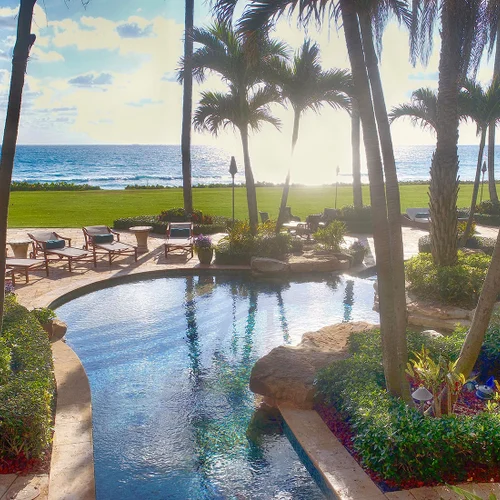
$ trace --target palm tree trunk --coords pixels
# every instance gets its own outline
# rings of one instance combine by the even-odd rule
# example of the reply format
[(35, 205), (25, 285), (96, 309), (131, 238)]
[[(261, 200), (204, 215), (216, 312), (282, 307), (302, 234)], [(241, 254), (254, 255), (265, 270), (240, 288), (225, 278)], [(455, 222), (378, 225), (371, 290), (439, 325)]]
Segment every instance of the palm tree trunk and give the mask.
[[(281, 199), (279, 212), (278, 219), (275, 232), (279, 234), (281, 227), (284, 222), (285, 214), (290, 186), (290, 178), (291, 170), (289, 166), (284, 186)], [(295, 111), (294, 115), (294, 119), (292, 139), (292, 146), (291, 151), (292, 157), (298, 138), (300, 116), (300, 112)]]
[(475, 177), (472, 197), (469, 216), (467, 222), (466, 228), (463, 234), (460, 242), (460, 246), (463, 247), (465, 246), (471, 230), (479, 189), (482, 163), (484, 150), (486, 139), (486, 135), (487, 127), (484, 127), (481, 132), (481, 136)]
[(181, 140), (183, 186), (184, 210), (189, 214), (193, 212), (192, 187), (191, 144), (192, 98), (193, 78), (192, 72), (193, 42), (192, 33), (193, 29), (194, 9), (194, 0), (185, 0), (185, 29), (184, 52), (184, 68), (183, 91), (183, 110)]
[(358, 100), (368, 167), (374, 231), (374, 239), (377, 267), (381, 333), (384, 371), (387, 390), (395, 396), (402, 396), (402, 387), (404, 382), (401, 378), (398, 344), (399, 345), (395, 314), (394, 294), (390, 248), (391, 244), (389, 228), (387, 217), (387, 207), (383, 174), (376, 123), (373, 112), (373, 106), (370, 89), (361, 42), (358, 21), (352, 0), (340, 0), (340, 5), (347, 48), (351, 65), (355, 91), (355, 96)]
[(8, 213), (12, 175), (14, 164), (21, 109), (22, 95), (29, 53), (36, 37), (30, 33), (34, 7), (37, 0), (21, 0), (18, 18), (17, 35), (12, 61), (12, 70), (8, 104), (1, 152), (0, 169), (0, 334), (2, 329), (5, 295), (5, 280), (6, 252)]
[(359, 108), (356, 100), (351, 98), (351, 135), (352, 157), (353, 194), (353, 203), (355, 208), (362, 208), (363, 204), (362, 195), (361, 174), (360, 169), (361, 169), (360, 154), (360, 121)]
[(493, 308), (500, 290), (500, 232), (499, 232), (489, 268), (484, 283), (474, 315), (471, 326), (468, 332), (460, 354), (456, 368), (457, 373), (463, 373), (466, 378), (469, 376), (477, 360), (491, 316)]
[(457, 259), (457, 211), (456, 206), (459, 186), (458, 177), (458, 156), (457, 151), (459, 118), (458, 111), (458, 96), (461, 60), (459, 37), (458, 29), (454, 17), (456, 13), (451, 2), (443, 2), (441, 12), (441, 49), (439, 67), (439, 78), (437, 108), (437, 121), (436, 125), (437, 141), (436, 150), (432, 159), (430, 174), (429, 202), (431, 221), (430, 231), (431, 241), (431, 250), (434, 262), (437, 266), (449, 266), (455, 264)]
[(408, 401), (411, 399), (408, 384), (405, 377), (405, 371), (408, 360), (406, 334), (407, 318), (405, 283), (404, 255), (401, 222), (401, 212), (400, 195), (390, 127), (378, 65), (378, 61), (374, 47), (372, 29), (370, 17), (366, 12), (362, 12), (359, 16), (365, 58), (373, 99), (373, 103), (380, 141), (386, 182), (387, 211), (391, 246), (390, 250), (394, 292), (395, 328), (399, 354), (398, 359), (403, 398)]
[(249, 155), (248, 132), (247, 126), (240, 129), (243, 149), (245, 174), (246, 189), (249, 219), (251, 231), (254, 236), (257, 232), (258, 214), (256, 192), (255, 184)]
[[(488, 180), (490, 200), (496, 203), (499, 203), (496, 187), (494, 171), (495, 147), (495, 130), (496, 124), (494, 120), (489, 123), (488, 152)], [(498, 78), (500, 74), (500, 22), (497, 27), (495, 60), (494, 63), (493, 79)]]

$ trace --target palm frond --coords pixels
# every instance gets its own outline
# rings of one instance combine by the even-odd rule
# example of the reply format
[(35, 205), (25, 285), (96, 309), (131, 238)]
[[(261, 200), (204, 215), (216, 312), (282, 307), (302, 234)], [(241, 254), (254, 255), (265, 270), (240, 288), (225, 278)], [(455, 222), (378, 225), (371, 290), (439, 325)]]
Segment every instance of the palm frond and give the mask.
[(238, 103), (234, 95), (230, 93), (226, 94), (218, 92), (203, 92), (198, 106), (195, 111), (193, 117), (193, 124), (196, 130), (201, 131), (208, 131), (216, 137), (222, 128), (223, 129), (229, 126), (238, 127), (241, 125), (237, 115)]

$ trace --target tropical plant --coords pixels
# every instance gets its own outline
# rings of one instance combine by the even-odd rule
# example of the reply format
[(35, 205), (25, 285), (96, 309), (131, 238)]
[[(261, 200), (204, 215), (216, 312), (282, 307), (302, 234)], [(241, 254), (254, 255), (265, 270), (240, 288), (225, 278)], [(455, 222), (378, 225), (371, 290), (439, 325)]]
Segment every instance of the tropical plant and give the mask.
[(209, 249), (213, 248), (212, 240), (210, 236), (205, 236), (201, 234), (195, 238), (193, 243), (196, 250), (197, 249)]
[[(406, 306), (404, 290), (404, 273), (399, 192), (390, 130), (378, 67), (374, 38), (379, 48), (384, 25), (389, 16), (390, 10), (394, 8), (399, 20), (408, 20), (408, 13), (403, 2), (366, 2), (347, 0), (333, 1), (313, 0), (297, 2), (293, 0), (253, 0), (246, 6), (238, 27), (246, 36), (248, 44), (252, 45), (257, 34), (271, 26), (272, 22), (284, 14), (297, 11), (299, 21), (306, 23), (313, 18), (320, 24), (327, 9), (338, 21), (341, 17), (350, 61), (354, 87), (354, 97), (358, 102), (365, 146), (372, 201), (375, 251), (377, 260), (381, 323), (384, 340), (384, 371), (389, 393), (409, 399), (409, 389), (404, 373), (406, 362)], [(228, 20), (232, 18), (237, 0), (216, 0), (215, 9), (222, 18)], [(384, 173), (388, 183), (384, 183)]]
[[(350, 110), (350, 100), (348, 96), (352, 91), (352, 83), (349, 73), (345, 70), (333, 70), (323, 71), (319, 60), (319, 46), (308, 39), (305, 39), (302, 46), (291, 62), (283, 60), (271, 68), (270, 80), (278, 86), (280, 90), (282, 101), (290, 104), (294, 112), (294, 117), (291, 148), (292, 156), (298, 139), (300, 119), (303, 113), (309, 109), (319, 113), (322, 107), (327, 104), (336, 109)], [(278, 221), (276, 225), (276, 233), (279, 233), (281, 226), (285, 219), (285, 213), (290, 185), (291, 170), (289, 166), (283, 189), (279, 212)]]
[(389, 115), (390, 123), (399, 118), (410, 118), (413, 125), (419, 125), (424, 129), (428, 129), (434, 132), (436, 131), (437, 111), (437, 92), (429, 88), (420, 88), (412, 92), (411, 101), (410, 103), (401, 104), (392, 108)]
[(191, 213), (193, 208), (192, 191), (192, 183), (191, 174), (192, 170), (191, 163), (191, 135), (193, 79), (192, 70), (193, 48), (194, 0), (185, 0), (185, 19), (184, 52), (183, 63), (184, 67), (183, 80), (183, 107), (182, 122), (181, 143), (182, 165), (183, 190), (184, 208), (187, 213)]
[(460, 245), (464, 247), (469, 235), (473, 220), (479, 189), (482, 163), (487, 131), (492, 122), (494, 127), (500, 119), (500, 79), (494, 79), (490, 86), (484, 91), (480, 84), (470, 79), (466, 79), (463, 84), (463, 94), (464, 98), (462, 104), (465, 108), (465, 112), (468, 117), (476, 123), (477, 129), (477, 134), (480, 135), (480, 140), (476, 171), (469, 215), (467, 225), (460, 241)]
[(247, 48), (228, 23), (217, 22), (208, 28), (194, 28), (193, 33), (193, 41), (201, 45), (193, 54), (193, 75), (200, 82), (204, 80), (207, 72), (217, 73), (228, 86), (228, 92), (203, 92), (194, 116), (194, 126), (199, 130), (206, 130), (215, 135), (228, 126), (238, 129), (241, 136), (243, 150), (249, 219), (252, 232), (256, 232), (258, 221), (258, 214), (256, 192), (249, 151), (249, 129), (258, 131), (264, 122), (270, 123), (278, 128), (281, 122), (269, 112), (269, 105), (280, 100), (279, 91), (266, 83), (266, 75), (269, 71), (269, 66), (287, 55), (286, 46), (282, 43), (261, 35), (251, 48)]

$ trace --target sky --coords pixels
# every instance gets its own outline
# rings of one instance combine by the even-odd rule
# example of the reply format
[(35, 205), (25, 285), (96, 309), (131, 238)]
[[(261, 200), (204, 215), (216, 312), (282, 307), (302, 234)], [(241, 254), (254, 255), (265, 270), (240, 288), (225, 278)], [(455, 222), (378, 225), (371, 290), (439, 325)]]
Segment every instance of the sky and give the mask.
[[(183, 49), (184, 0), (121, 0), (117, 1), (93, 0), (85, 7), (77, 0), (39, 0), (36, 5), (32, 31), (37, 35), (28, 64), (18, 144), (180, 144), (183, 88), (175, 79)], [(380, 67), (388, 109), (409, 99), (413, 90), (425, 86), (437, 89), (440, 38), (435, 39), (434, 50), (427, 67), (409, 65), (408, 38), (405, 30), (391, 22), (385, 33)], [(302, 117), (298, 143), (293, 159), (293, 165), (307, 165), (311, 170), (325, 168), (325, 158), (342, 166), (350, 164), (350, 121), (346, 112), (324, 108), (320, 115), (310, 111)], [(343, 33), (326, 23), (319, 32), (314, 25), (307, 29), (297, 27), (296, 22), (282, 19), (272, 35), (288, 42), (292, 54), (307, 35), (319, 44), (323, 68), (349, 68)], [(293, 111), (277, 104), (272, 110), (282, 123), (280, 132), (268, 124), (250, 139), (253, 162), (277, 163), (284, 169), (289, 161)], [(4, 124), (19, 0), (3, 0), (0, 10), (0, 123)], [(412, 126), (409, 121), (398, 121), (392, 127), (394, 145), (435, 144), (435, 135)], [(215, 145), (240, 156), (241, 144), (239, 136), (230, 129), (215, 138), (206, 133), (193, 132), (193, 144)], [(208, 1), (195, 0), (195, 26), (206, 26), (211, 22)], [(217, 76), (210, 76), (203, 85), (194, 84), (194, 107), (202, 90), (224, 90), (224, 85)], [(460, 144), (477, 144), (476, 130), (472, 124), (460, 128)], [(491, 80), (492, 61), (484, 61), (477, 76), (484, 84)]]

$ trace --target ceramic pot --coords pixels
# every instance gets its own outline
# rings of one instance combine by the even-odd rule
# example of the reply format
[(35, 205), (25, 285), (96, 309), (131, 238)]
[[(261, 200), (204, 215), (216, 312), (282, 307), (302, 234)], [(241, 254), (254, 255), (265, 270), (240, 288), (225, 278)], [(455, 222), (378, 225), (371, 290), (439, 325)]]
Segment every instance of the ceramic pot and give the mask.
[(213, 256), (214, 251), (213, 248), (198, 248), (197, 250), (198, 258), (200, 263), (203, 264), (209, 265), (211, 263)]

